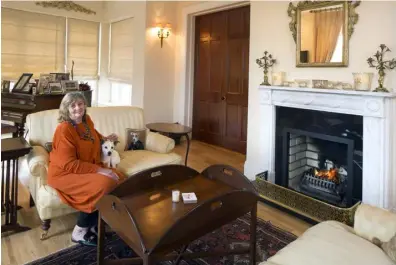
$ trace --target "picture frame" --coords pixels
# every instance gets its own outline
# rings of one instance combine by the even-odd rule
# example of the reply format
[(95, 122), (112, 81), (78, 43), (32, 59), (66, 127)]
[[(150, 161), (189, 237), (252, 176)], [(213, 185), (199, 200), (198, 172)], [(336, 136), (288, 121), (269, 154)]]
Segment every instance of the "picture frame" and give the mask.
[(2, 81), (2, 85), (1, 89), (3, 93), (9, 93), (10, 91), (10, 80), (4, 80)]
[(42, 74), (44, 73), (40, 74), (39, 82), (38, 83), (37, 92), (41, 94), (42, 93), (49, 93), (48, 87), (49, 83), (57, 81), (56, 80), (56, 75), (54, 74)]
[(68, 92), (73, 91), (77, 91), (79, 90), (79, 86), (78, 81), (68, 80), (62, 80), (61, 82), (62, 88), (65, 93)]
[[(12, 92), (21, 93), (26, 93), (24, 89), (26, 85), (27, 84), (28, 84), (30, 80), (33, 75), (32, 73), (23, 73), (16, 83), (15, 84), (12, 90)], [(29, 92), (27, 93), (30, 93), (30, 89)]]
[(55, 76), (55, 82), (61, 82), (63, 80), (70, 80), (70, 73), (51, 73), (49, 74), (54, 74)]
[(49, 90), (49, 93), (52, 94), (62, 94), (64, 92), (62, 88), (61, 82), (51, 82), (51, 84), (50, 82), (48, 86)]

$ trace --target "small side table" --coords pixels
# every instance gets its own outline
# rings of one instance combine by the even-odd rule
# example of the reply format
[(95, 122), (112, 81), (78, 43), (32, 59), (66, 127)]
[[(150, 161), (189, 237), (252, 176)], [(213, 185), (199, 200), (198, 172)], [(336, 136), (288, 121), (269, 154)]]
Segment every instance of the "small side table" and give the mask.
[(187, 149), (185, 159), (185, 164), (187, 167), (187, 162), (190, 145), (190, 141), (189, 134), (190, 133), (192, 132), (192, 128), (175, 123), (151, 123), (146, 125), (146, 126), (150, 131), (168, 134), (180, 135), (181, 136), (185, 135), (187, 140)]
[(2, 172), (2, 194), (1, 207), (5, 212), (5, 224), (1, 226), (1, 233), (11, 231), (20, 232), (29, 230), (31, 228), (20, 226), (17, 221), (18, 197), (18, 159), (23, 156), (29, 153), (32, 148), (23, 137), (19, 138), (9, 138), (1, 140), (1, 150)]

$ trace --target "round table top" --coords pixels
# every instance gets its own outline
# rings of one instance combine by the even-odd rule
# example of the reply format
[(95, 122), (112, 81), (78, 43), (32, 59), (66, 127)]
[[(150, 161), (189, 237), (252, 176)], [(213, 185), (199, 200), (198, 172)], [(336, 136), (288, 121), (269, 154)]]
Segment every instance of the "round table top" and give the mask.
[(187, 126), (184, 126), (180, 124), (172, 123), (150, 123), (146, 125), (147, 128), (153, 131), (165, 133), (181, 134), (185, 134), (191, 132), (192, 130), (193, 129)]

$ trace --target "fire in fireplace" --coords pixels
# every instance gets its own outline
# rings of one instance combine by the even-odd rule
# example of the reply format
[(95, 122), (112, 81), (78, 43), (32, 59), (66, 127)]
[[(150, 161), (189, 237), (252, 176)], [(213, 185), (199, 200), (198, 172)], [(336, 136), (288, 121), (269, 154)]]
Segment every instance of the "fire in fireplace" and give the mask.
[(310, 195), (314, 197), (318, 197), (332, 202), (336, 204), (342, 203), (345, 197), (347, 180), (347, 174), (346, 170), (342, 167), (336, 168), (331, 161), (327, 160), (326, 163), (326, 169), (321, 169), (313, 167), (305, 171), (301, 179), (299, 186), (301, 190)]

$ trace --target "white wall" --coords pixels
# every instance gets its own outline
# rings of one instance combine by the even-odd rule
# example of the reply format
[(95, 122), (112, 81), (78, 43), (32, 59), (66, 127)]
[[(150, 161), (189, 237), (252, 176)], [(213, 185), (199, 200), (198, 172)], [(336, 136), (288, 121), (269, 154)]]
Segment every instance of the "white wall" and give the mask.
[[(145, 61), (144, 106), (145, 119), (147, 123), (152, 122), (173, 122), (173, 98), (175, 87), (175, 80), (174, 76), (175, 68), (175, 44), (176, 40), (174, 30), (177, 24), (177, 2), (165, 2), (159, 1), (151, 2), (147, 2), (146, 23)], [(156, 32), (152, 30), (158, 22), (163, 24), (170, 23), (172, 28), (169, 38), (163, 40), (163, 47), (161, 48), (159, 39)]]
[(79, 12), (71, 11), (64, 10), (55, 8), (45, 8), (41, 6), (36, 5), (34, 1), (1, 1), (1, 6), (4, 7), (27, 11), (40, 13), (61, 16), (91, 21), (95, 21), (99, 22), (102, 20), (104, 11), (103, 7), (104, 1), (78, 1), (78, 5), (79, 4), (91, 10), (96, 12), (96, 14), (87, 14)]

